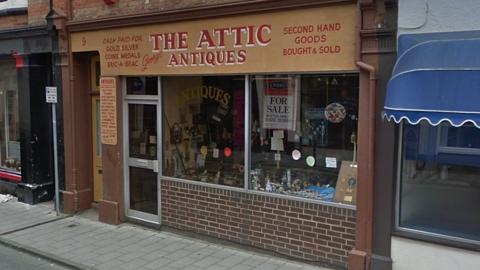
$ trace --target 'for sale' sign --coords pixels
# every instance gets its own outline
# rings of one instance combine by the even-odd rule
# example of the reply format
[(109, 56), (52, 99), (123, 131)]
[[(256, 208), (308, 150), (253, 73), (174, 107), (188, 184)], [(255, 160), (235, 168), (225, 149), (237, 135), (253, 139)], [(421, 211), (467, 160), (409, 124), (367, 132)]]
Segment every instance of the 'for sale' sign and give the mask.
[(292, 76), (287, 78), (283, 78), (267, 79), (266, 82), (264, 100), (263, 123), (263, 128), (268, 129), (274, 129), (295, 130), (296, 118), (296, 108), (297, 98), (295, 86), (295, 80)]

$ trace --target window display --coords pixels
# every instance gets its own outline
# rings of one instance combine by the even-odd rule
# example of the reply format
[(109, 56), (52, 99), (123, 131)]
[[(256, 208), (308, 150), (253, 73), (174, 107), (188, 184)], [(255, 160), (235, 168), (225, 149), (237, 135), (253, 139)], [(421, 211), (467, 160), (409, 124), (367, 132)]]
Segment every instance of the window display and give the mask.
[(403, 124), (402, 145), (402, 154), (400, 170), (400, 186), (398, 226), (402, 229), (409, 229), (456, 238), (480, 241), (480, 213), (479, 209), (480, 201), (480, 142), (480, 129), (468, 124), (461, 127), (456, 127), (446, 124), (438, 127), (432, 126), (427, 121), (423, 121), (417, 125)]
[(0, 64), (0, 143), (0, 168), (6, 170), (13, 171), (19, 173), (21, 172), (21, 160), (19, 122), (18, 100), (17, 77), (17, 73), (14, 61), (2, 61)]
[[(267, 76), (263, 75), (253, 76), (250, 83), (251, 91), (251, 166), (249, 188), (255, 190), (285, 194), (320, 200), (355, 204), (356, 182), (356, 141), (358, 110), (358, 76), (353, 74), (343, 74), (339, 75), (277, 75)], [(338, 178), (344, 187), (341, 196), (335, 196)], [(340, 171), (340, 167), (346, 167)]]
[(243, 76), (203, 76), (181, 77), (162, 77), (163, 110), (163, 145), (164, 149), (163, 162), (163, 175), (172, 177), (238, 187), (244, 187), (244, 147), (245, 81)]

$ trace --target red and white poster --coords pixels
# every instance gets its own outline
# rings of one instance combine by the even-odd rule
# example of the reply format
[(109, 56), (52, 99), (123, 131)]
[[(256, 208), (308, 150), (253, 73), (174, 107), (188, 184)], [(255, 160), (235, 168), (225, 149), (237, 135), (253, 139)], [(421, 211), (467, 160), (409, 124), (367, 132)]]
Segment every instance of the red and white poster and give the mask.
[(282, 78), (265, 79), (265, 85), (263, 117), (263, 129), (272, 129), (295, 130), (296, 125), (297, 95), (295, 77), (286, 77)]

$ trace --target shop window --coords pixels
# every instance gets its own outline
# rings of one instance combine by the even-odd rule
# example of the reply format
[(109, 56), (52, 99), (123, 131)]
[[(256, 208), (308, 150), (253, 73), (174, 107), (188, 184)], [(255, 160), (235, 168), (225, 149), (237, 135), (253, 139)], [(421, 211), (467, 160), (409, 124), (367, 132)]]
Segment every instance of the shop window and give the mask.
[(251, 170), (249, 176), (249, 188), (255, 190), (321, 200), (355, 204), (357, 176), (356, 171), (356, 146), (358, 110), (358, 75), (343, 74), (341, 75), (295, 75), (253, 76), (251, 82)]
[(400, 167), (399, 204), (399, 214), (397, 219), (398, 229), (443, 238), (451, 238), (462, 241), (480, 241), (480, 150), (480, 130), (472, 125), (457, 127), (446, 125), (435, 127), (424, 121), (417, 125), (403, 124), (401, 163)]
[(21, 173), (20, 141), (18, 101), (17, 76), (15, 62), (0, 62), (0, 169)]
[(126, 83), (127, 95), (158, 95), (158, 77), (127, 77), (126, 79)]
[(244, 187), (244, 135), (245, 81), (243, 76), (194, 76), (190, 77), (162, 77), (163, 110), (163, 144), (164, 150), (163, 175), (172, 177), (237, 187)]

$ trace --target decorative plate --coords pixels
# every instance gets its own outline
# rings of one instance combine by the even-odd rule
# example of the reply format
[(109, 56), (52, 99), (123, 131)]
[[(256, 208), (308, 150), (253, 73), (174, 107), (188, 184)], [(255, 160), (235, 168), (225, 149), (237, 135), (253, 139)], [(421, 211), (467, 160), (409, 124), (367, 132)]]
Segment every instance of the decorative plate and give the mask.
[(232, 155), (232, 151), (231, 148), (227, 147), (224, 148), (224, 153), (225, 157), (230, 157)]
[(295, 160), (299, 160), (301, 157), (301, 152), (298, 150), (296, 149), (292, 151), (292, 158)]
[(346, 115), (346, 111), (344, 106), (339, 103), (330, 103), (325, 109), (325, 116), (327, 120), (333, 123), (339, 123), (341, 122), (345, 119)]
[(315, 157), (311, 156), (309, 156), (306, 158), (306, 162), (309, 167), (313, 167), (315, 164)]

